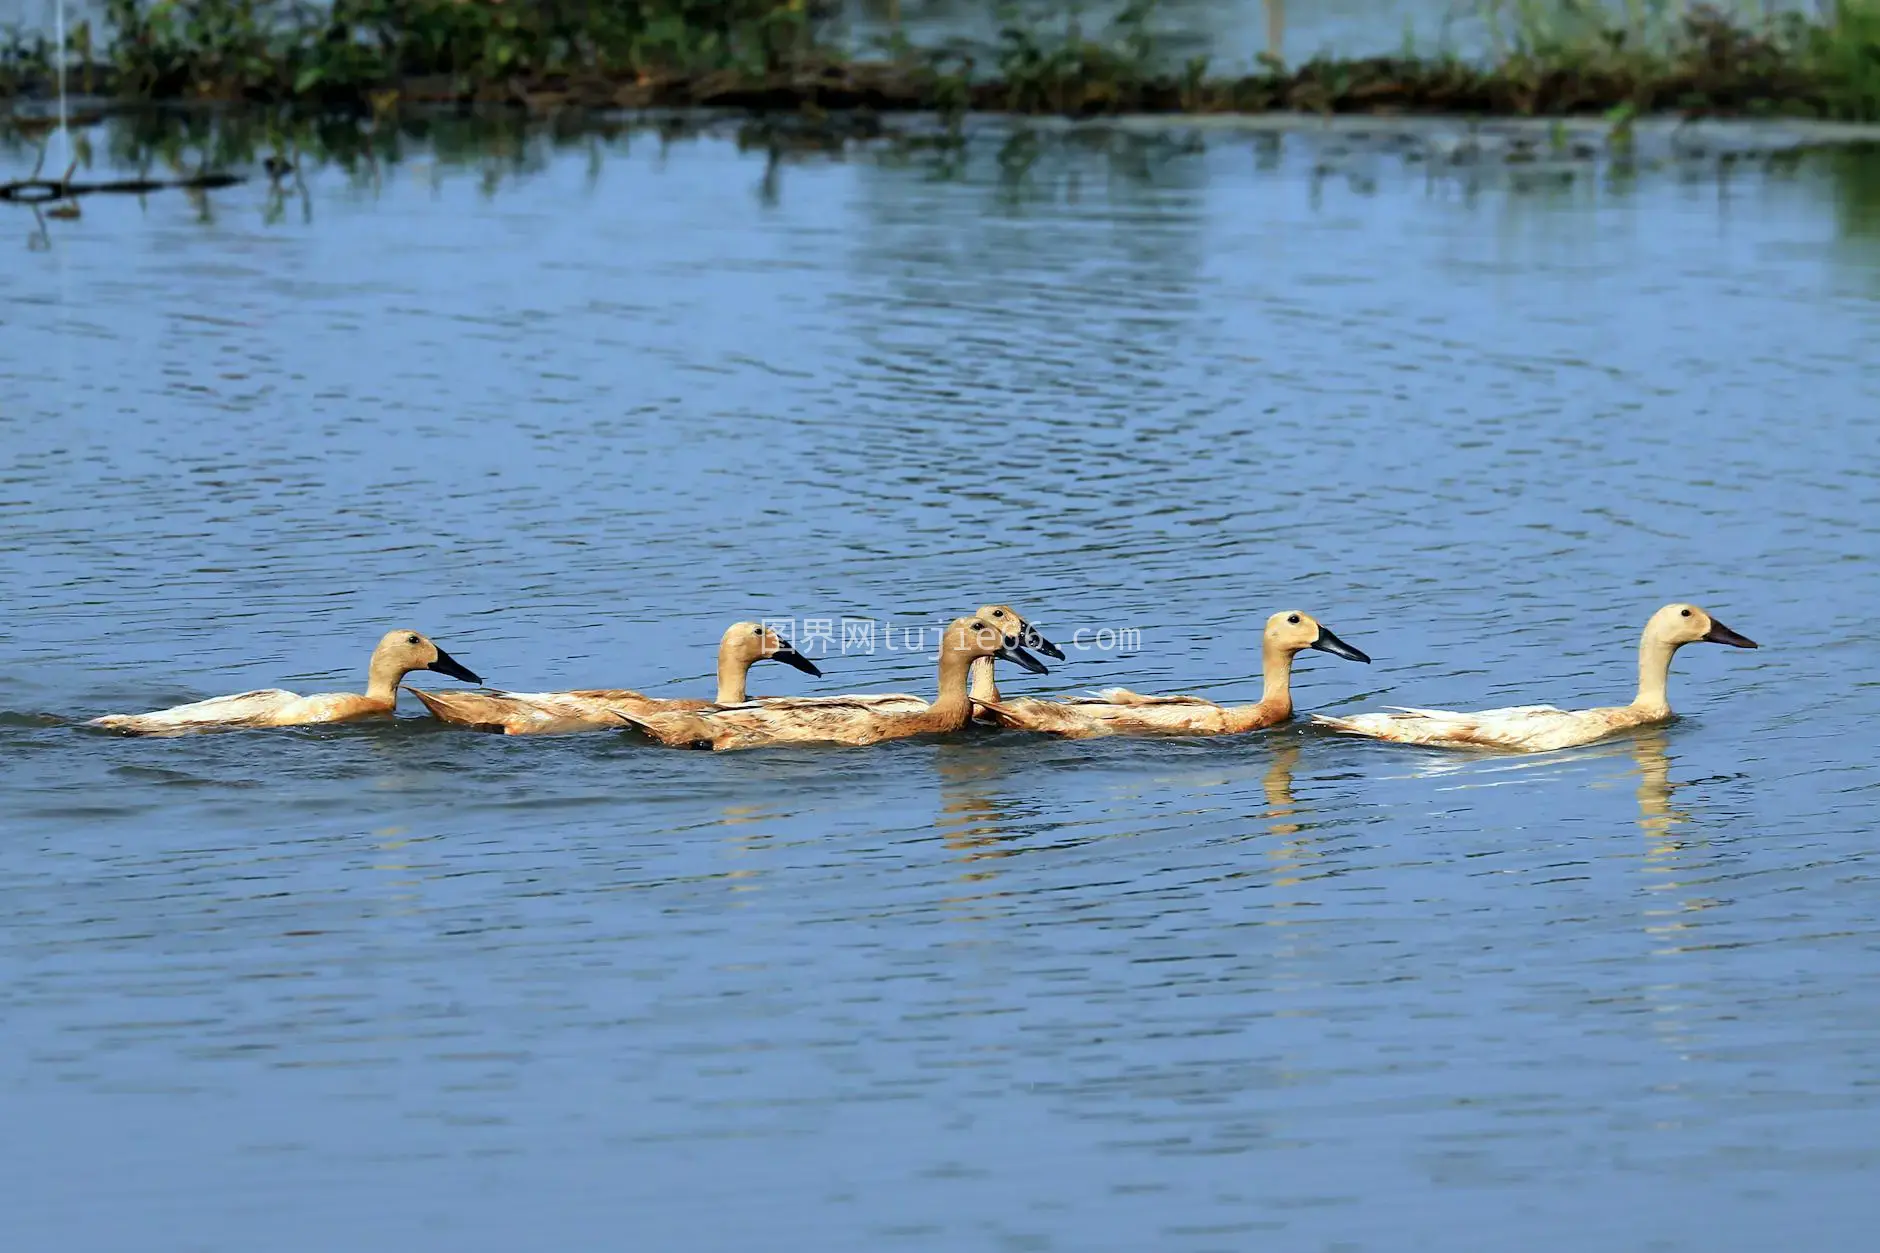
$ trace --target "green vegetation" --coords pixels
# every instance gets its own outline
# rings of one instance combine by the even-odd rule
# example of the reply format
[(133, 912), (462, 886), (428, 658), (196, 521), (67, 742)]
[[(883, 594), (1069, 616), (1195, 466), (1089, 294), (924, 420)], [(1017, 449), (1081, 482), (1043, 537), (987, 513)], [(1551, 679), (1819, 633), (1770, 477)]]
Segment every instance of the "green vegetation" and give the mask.
[[(87, 24), (79, 24), (68, 41), (69, 56), (120, 96), (148, 99), (199, 98), (326, 101), (388, 90), (419, 80), (430, 94), (476, 96), (511, 81), (583, 75), (631, 82), (644, 76), (726, 71), (761, 76), (799, 58), (810, 48), (821, 11), (802, 0), (622, 0), (609, 3), (560, 0), (335, 0), (328, 6), (292, 0), (105, 0), (106, 41), (99, 45)], [(46, 75), (52, 50), (43, 42), (14, 37), (7, 66), (14, 83)]]
[[(1825, 13), (1758, 16), (1664, 0), (1484, 0), (1495, 50), (1480, 62), (1444, 54), (1310, 60), (1291, 68), (1269, 58), (1239, 73), (1212, 72), (1207, 59), (1171, 57), (1150, 28), (1154, 0), (1132, 0), (1103, 30), (1090, 31), (1073, 16), (1047, 30), (1014, 22), (990, 52), (924, 51), (897, 37), (876, 57), (844, 53), (831, 0), (336, 0), (328, 7), (297, 0), (108, 0), (105, 37), (81, 23), (69, 36), (66, 61), (72, 89), (127, 100), (243, 100), (330, 111), (383, 112), (403, 103), (507, 103), (528, 108), (713, 105), (777, 112), (966, 110), (1083, 115), (1123, 112), (1443, 112), (1494, 115), (1601, 113), (1629, 117), (1662, 110), (1880, 121), (1880, 0), (1838, 0)], [(0, 95), (46, 93), (54, 60), (46, 39), (16, 34), (0, 42)]]

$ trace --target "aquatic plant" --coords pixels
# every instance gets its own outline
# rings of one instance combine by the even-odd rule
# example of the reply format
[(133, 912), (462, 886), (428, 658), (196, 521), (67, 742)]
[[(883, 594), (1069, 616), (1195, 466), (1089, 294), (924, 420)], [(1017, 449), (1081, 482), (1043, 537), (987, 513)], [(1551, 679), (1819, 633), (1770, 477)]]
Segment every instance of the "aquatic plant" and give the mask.
[(1880, 0), (1836, 0), (1823, 23), (1802, 26), (1802, 36), (1809, 51), (1809, 69), (1824, 83), (1830, 85), (1834, 95), (1834, 112), (1839, 116), (1867, 120), (1880, 118)]
[[(956, 120), (968, 110), (1077, 115), (1130, 112), (1442, 112), (1476, 114), (1732, 113), (1880, 120), (1880, 0), (1834, 0), (1825, 12), (1767, 14), (1653, 0), (1483, 0), (1495, 51), (1479, 62), (1444, 54), (1311, 59), (1291, 67), (1268, 55), (1240, 74), (1215, 71), (1204, 56), (1182, 56), (1155, 30), (1156, 0), (1128, 0), (1106, 23), (1086, 24), (1074, 7), (1047, 21), (1013, 12), (990, 50), (920, 49), (900, 32), (873, 58), (852, 56), (839, 39), (831, 0), (127, 0), (107, 0), (104, 38), (81, 22), (69, 37), (65, 61), (86, 87), (126, 100), (242, 99), (375, 115), (412, 102), (496, 102), (528, 107), (706, 105), (824, 117), (842, 111), (928, 110)], [(45, 39), (16, 33), (0, 42), (0, 94), (48, 90), (52, 56)]]
[(1795, 11), (1772, 14), (1705, 4), (1690, 6), (1659, 0), (1626, 0), (1617, 8), (1597, 0), (1483, 0), (1499, 77), (1526, 81), (1556, 96), (1578, 91), (1602, 98), (1605, 107), (1632, 106), (1635, 112), (1671, 107), (1685, 111), (1807, 115), (1857, 120), (1880, 120), (1880, 0), (1838, 0), (1818, 17)]
[(102, 56), (121, 95), (155, 98), (321, 98), (391, 89), (430, 78), (430, 86), (470, 94), (522, 78), (580, 75), (619, 77), (732, 70), (752, 74), (768, 73), (811, 51), (826, 8), (809, 0), (502, 0), (331, 0), (106, 0), (105, 24), (111, 33)]
[(1147, 25), (1155, 0), (1130, 0), (1101, 37), (1089, 36), (1075, 7), (1068, 10), (1061, 33), (1054, 33), (1015, 18), (1008, 18), (1000, 31), (996, 81), (1003, 90), (1004, 106), (1012, 112), (1080, 113), (1141, 107), (1143, 89), (1151, 83), (1155, 70), (1156, 43)]

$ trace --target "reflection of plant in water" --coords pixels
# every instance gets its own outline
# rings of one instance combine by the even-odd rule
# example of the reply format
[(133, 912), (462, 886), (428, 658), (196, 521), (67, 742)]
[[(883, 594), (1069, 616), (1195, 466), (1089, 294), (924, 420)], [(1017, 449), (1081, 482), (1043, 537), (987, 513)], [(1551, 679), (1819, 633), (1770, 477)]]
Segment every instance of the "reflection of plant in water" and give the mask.
[(1880, 241), (1880, 154), (1871, 148), (1835, 152), (1827, 157), (1827, 170), (1833, 185), (1833, 198), (1841, 234), (1851, 240)]
[(371, 187), (391, 169), (420, 159), (435, 169), (472, 169), (491, 192), (507, 179), (543, 171), (562, 152), (579, 151), (591, 181), (608, 151), (624, 149), (637, 136), (654, 135), (662, 145), (708, 135), (730, 137), (741, 150), (764, 154), (768, 166), (758, 188), (760, 197), (780, 196), (782, 170), (794, 161), (839, 154), (853, 141), (880, 138), (874, 154), (883, 165), (921, 168), (939, 180), (964, 176), (972, 153), (991, 154), (1002, 197), (1057, 198), (1085, 165), (1084, 153), (1101, 157), (1105, 179), (1150, 186), (1170, 178), (1180, 160), (1206, 150), (1202, 137), (1100, 132), (1054, 137), (1023, 128), (982, 146), (936, 133), (884, 134), (877, 125), (859, 125), (843, 133), (764, 118), (746, 121), (672, 118), (593, 122), (577, 118), (531, 119), (510, 112), (468, 117), (416, 113), (369, 122), (321, 117), (284, 117), (264, 111), (229, 110), (212, 113), (157, 111), (122, 115), (107, 126), (99, 142), (112, 163), (142, 171), (165, 169), (178, 174), (259, 166), (274, 188), (304, 194), (305, 179), (324, 166), (335, 166), (361, 186)]
[[(983, 186), (1002, 208), (1074, 202), (1091, 189), (1193, 188), (1204, 175), (1196, 157), (1218, 143), (1248, 144), (1261, 170), (1277, 167), (1287, 144), (1275, 133), (1224, 141), (1188, 127), (1157, 131), (1102, 126), (1071, 128), (994, 125), (953, 137), (926, 120), (898, 130), (866, 116), (840, 128), (775, 115), (743, 119), (704, 115), (592, 119), (578, 113), (544, 118), (503, 111), (481, 114), (415, 112), (377, 118), (292, 115), (263, 110), (154, 110), (81, 118), (69, 141), (85, 169), (100, 165), (169, 186), (188, 181), (211, 187), (245, 179), (264, 184), (263, 219), (278, 223), (295, 203), (303, 220), (312, 218), (311, 183), (339, 172), (358, 190), (374, 194), (401, 166), (436, 190), (448, 180), (474, 179), (489, 196), (578, 152), (592, 188), (606, 159), (650, 138), (662, 147), (696, 137), (726, 140), (765, 159), (752, 190), (763, 205), (782, 203), (792, 165), (857, 158), (929, 180)], [(1741, 155), (1725, 151), (1708, 155), (1725, 169), (1740, 163), (1765, 180), (1831, 169), (1849, 237), (1880, 236), (1880, 164), (1863, 152), (1808, 153), (1779, 151)], [(1556, 166), (1517, 166), (1485, 176), (1527, 196), (1572, 197), (1585, 184)], [(41, 149), (39, 133), (0, 128), (0, 150), (29, 163)], [(1554, 144), (1571, 143), (1576, 161), (1597, 157), (1590, 123), (1554, 130)], [(1640, 177), (1651, 162), (1615, 160), (1607, 170), (1615, 188)], [(1470, 197), (1489, 184), (1472, 177), (1461, 185)], [(1373, 186), (1348, 170), (1343, 174), (1360, 193)]]
[(365, 124), (351, 118), (281, 117), (262, 111), (220, 111), (212, 113), (154, 111), (121, 116), (109, 130), (108, 151), (117, 163), (141, 169), (235, 168), (263, 164), (269, 174), (298, 171), (305, 162), (336, 165), (350, 174), (375, 177), (380, 167), (400, 165), (414, 149), (448, 165), (482, 166), (493, 163), (514, 174), (544, 170), (554, 149), (581, 146), (624, 133), (629, 127), (604, 123), (595, 126), (543, 125), (509, 113), (476, 118), (417, 115)]
[[(1132, 186), (1155, 186), (1193, 176), (1182, 159), (1206, 152), (1206, 141), (1194, 131), (1178, 131), (1172, 134), (1147, 134), (1096, 129), (1056, 134), (1021, 127), (1004, 134), (995, 153), (998, 200), (1004, 206), (1076, 199), (1091, 154), (1101, 158), (1102, 179)], [(957, 175), (964, 173), (963, 150), (947, 168)]]
[(1610, 149), (1619, 154), (1630, 155), (1635, 149), (1635, 123), (1638, 110), (1628, 101), (1608, 111), (1606, 117), (1609, 127), (1607, 142)]

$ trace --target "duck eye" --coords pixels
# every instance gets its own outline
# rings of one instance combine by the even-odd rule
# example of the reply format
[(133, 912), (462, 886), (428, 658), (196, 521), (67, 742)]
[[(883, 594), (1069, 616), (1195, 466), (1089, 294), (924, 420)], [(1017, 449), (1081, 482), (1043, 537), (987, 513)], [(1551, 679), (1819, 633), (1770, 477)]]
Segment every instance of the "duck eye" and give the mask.
[(752, 634), (755, 636), (761, 636), (763, 633), (763, 629), (760, 625), (759, 627), (754, 627)]
[(1005, 615), (1003, 610), (994, 610), (993, 616), (996, 618), (1003, 618)]
[(1290, 624), (1299, 624), (1301, 620), (1299, 615), (1295, 613), (1290, 615), (1287, 620)]
[(1691, 617), (1691, 610), (1687, 609), (1681, 610), (1681, 616), (1687, 618)]
[(412, 634), (407, 636), (407, 642), (414, 645), (420, 643), (420, 637), (416, 634)]

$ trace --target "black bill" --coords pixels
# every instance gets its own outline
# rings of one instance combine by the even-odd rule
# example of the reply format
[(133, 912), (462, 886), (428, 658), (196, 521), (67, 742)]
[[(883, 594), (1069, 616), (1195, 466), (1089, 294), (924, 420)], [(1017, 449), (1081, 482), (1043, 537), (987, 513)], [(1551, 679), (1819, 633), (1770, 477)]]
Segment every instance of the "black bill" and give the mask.
[(1039, 674), (1048, 673), (1048, 669), (1044, 664), (1028, 653), (1017, 643), (1006, 643), (993, 655), (998, 659), (1011, 662), (1032, 673)]
[(792, 645), (784, 644), (775, 653), (771, 654), (771, 659), (781, 662), (811, 675), (820, 677), (822, 672), (808, 659), (795, 650)]
[(439, 647), (437, 659), (425, 668), (480, 686), (484, 682), (479, 676), (458, 662)]
[(1704, 641), (1736, 647), (1753, 649), (1759, 647), (1755, 642), (1739, 634), (1713, 619), (1709, 630), (1703, 637)]
[(1317, 637), (1310, 646), (1344, 659), (1368, 664), (1372, 660), (1367, 654), (1341, 640), (1331, 631), (1321, 626)]
[(1020, 642), (1022, 646), (1039, 651), (1057, 660), (1066, 660), (1065, 655), (1059, 647), (1041, 635), (1036, 628), (1024, 622)]

